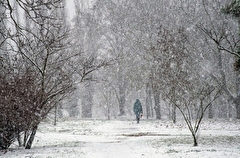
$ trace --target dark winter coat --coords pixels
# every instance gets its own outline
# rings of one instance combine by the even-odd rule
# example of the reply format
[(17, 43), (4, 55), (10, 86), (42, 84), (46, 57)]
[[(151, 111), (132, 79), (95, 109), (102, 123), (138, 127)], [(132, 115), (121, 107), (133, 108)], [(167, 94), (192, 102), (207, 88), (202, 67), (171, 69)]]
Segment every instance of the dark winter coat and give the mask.
[(141, 103), (139, 99), (136, 99), (136, 102), (134, 104), (133, 110), (136, 116), (139, 117), (139, 115), (143, 113), (142, 107)]

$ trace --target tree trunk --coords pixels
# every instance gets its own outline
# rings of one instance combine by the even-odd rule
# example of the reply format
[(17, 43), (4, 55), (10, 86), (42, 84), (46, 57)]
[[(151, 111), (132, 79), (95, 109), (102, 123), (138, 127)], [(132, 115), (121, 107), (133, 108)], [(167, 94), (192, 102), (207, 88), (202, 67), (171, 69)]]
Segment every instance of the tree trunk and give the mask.
[(24, 131), (23, 145), (25, 147), (28, 140), (28, 138), (30, 134), (28, 130)]
[(56, 103), (55, 107), (54, 111), (55, 109), (54, 113), (55, 117), (54, 115), (54, 125), (58, 124), (57, 123), (57, 113), (58, 107), (57, 109), (57, 105)]
[(151, 105), (152, 107), (151, 98), (151, 92), (150, 87), (148, 82), (146, 85), (146, 114), (147, 120), (151, 115)]
[(110, 108), (108, 104), (107, 111), (107, 119), (110, 120), (111, 119), (110, 116)]
[(235, 99), (236, 111), (236, 115), (237, 119), (240, 119), (240, 96), (239, 96)]
[(176, 122), (176, 107), (177, 106), (173, 105), (172, 114), (172, 118), (174, 125)]
[[(236, 106), (237, 114), (237, 119), (240, 119), (240, 106), (239, 102)], [(239, 101), (240, 101), (240, 100), (239, 99)]]
[(151, 106), (150, 104), (151, 113), (151, 117), (155, 116), (154, 115), (154, 111), (152, 102), (152, 98), (151, 100)]
[(240, 70), (238, 70), (237, 74), (238, 72), (236, 82), (237, 86), (236, 84), (237, 88), (237, 97), (234, 102), (236, 106), (237, 119), (240, 119)]
[(120, 91), (119, 105), (119, 111), (120, 113), (119, 114), (120, 116), (125, 115), (125, 92), (121, 90)]
[(122, 71), (123, 71), (121, 66), (120, 66), (118, 74), (119, 76), (118, 75), (118, 80), (119, 84), (118, 82), (119, 98), (118, 97), (119, 104), (119, 116), (125, 115), (125, 109), (126, 95), (127, 83), (124, 76)]
[(194, 144), (194, 146), (198, 146), (197, 138), (195, 134), (193, 134)]
[(32, 130), (31, 135), (30, 133), (30, 138), (28, 139), (25, 149), (31, 149), (32, 144), (34, 140), (35, 135), (37, 131), (38, 126), (35, 126)]
[(156, 114), (156, 119), (161, 119), (161, 115), (160, 100), (160, 94), (161, 93), (158, 92), (154, 93), (154, 95), (155, 107), (154, 107)]
[(18, 132), (17, 140), (18, 140), (19, 147), (22, 147), (23, 146), (21, 134), (22, 133)]
[(213, 119), (213, 105), (212, 104), (210, 105), (208, 111), (209, 109), (208, 113), (208, 117), (209, 119)]
[(85, 87), (84, 85), (85, 90), (82, 100), (82, 117), (85, 118), (92, 118), (92, 114), (93, 98), (93, 89), (92, 85), (90, 81), (88, 81), (87, 83), (86, 81)]
[[(175, 104), (172, 104), (172, 110), (170, 114), (171, 118), (172, 119), (174, 124), (176, 123), (176, 108), (177, 108)], [(172, 87), (171, 90), (172, 95), (172, 99), (175, 103), (176, 101), (176, 94), (175, 87)]]
[(232, 106), (230, 102), (228, 100), (228, 110), (227, 115), (228, 119), (232, 120), (230, 119), (233, 117), (232, 114)]

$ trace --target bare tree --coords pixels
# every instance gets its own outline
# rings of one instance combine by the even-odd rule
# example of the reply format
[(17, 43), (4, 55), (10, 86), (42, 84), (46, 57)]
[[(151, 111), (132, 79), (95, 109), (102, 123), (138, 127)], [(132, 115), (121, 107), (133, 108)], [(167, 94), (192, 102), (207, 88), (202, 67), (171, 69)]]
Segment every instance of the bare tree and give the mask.
[[(218, 87), (213, 84), (212, 80), (208, 79), (211, 77), (204, 77), (199, 70), (201, 68), (189, 54), (187, 47), (189, 44), (189, 38), (187, 34), (183, 28), (180, 28), (171, 30), (161, 26), (158, 33), (159, 36), (158, 43), (154, 48), (155, 55), (155, 59), (158, 63), (159, 67), (161, 67), (161, 75), (158, 76), (160, 83), (161, 81), (162, 87), (161, 92), (166, 99), (176, 108), (180, 111), (184, 119), (187, 124), (189, 129), (192, 134), (194, 142), (194, 146), (198, 146), (197, 135), (198, 131), (200, 127), (201, 122), (206, 111), (211, 104), (215, 100), (220, 96), (220, 92)], [(176, 109), (172, 108), (174, 109), (172, 116), (174, 123), (176, 120)]]
[[(9, 117), (17, 112), (20, 115), (16, 115), (18, 120), (23, 120), (24, 126), (16, 130), (25, 131), (25, 148), (30, 150), (39, 124), (59, 102), (66, 94), (74, 90), (74, 85), (76, 82), (72, 76), (77, 73), (81, 77), (78, 82), (83, 82), (92, 72), (101, 67), (106, 65), (106, 62), (102, 60), (98, 60), (98, 63), (92, 61), (92, 57), (82, 57), (81, 51), (72, 50), (70, 51), (69, 31), (68, 27), (64, 24), (63, 5), (62, 0), (42, 2), (44, 1), (35, 1), (33, 2), (17, 0), (14, 7), (10, 1), (6, 0), (1, 2), (7, 17), (3, 21), (9, 25), (2, 25), (6, 30), (4, 34), (2, 42), (6, 44), (6, 48), (10, 52), (9, 55), (13, 67), (12, 76), (4, 74), (7, 78), (0, 81), (8, 82), (10, 83), (10, 87), (2, 89), (7, 89), (9, 93), (4, 93), (7, 99), (11, 105), (6, 111), (1, 118), (6, 122), (11, 122), (14, 126), (19, 127), (15, 117)], [(24, 19), (29, 19), (25, 21), (20, 21), (15, 17), (16, 8), (22, 10)], [(2, 110), (9, 104), (6, 102), (0, 105)], [(20, 74), (25, 74), (30, 76), (30, 82), (28, 78)], [(19, 64), (14, 65), (14, 60), (18, 61)], [(6, 27), (13, 27), (12, 31)], [(15, 94), (18, 98), (12, 98)], [(85, 61), (77, 64), (80, 60)], [(29, 93), (24, 93), (26, 89)], [(20, 80), (23, 85), (19, 84)], [(12, 102), (11, 99), (17, 100)], [(4, 123), (0, 127), (4, 127)], [(13, 106), (13, 109), (8, 109)], [(1, 45), (1, 49), (3, 49), (2, 44)], [(12, 111), (13, 113), (7, 114)]]
[(183, 94), (186, 96), (182, 97), (182, 99), (177, 101), (172, 99), (167, 95), (166, 94), (167, 97), (170, 101), (172, 103), (178, 108), (182, 115), (192, 135), (194, 143), (193, 146), (198, 146), (198, 131), (200, 130), (200, 126), (206, 112), (208, 108), (212, 103), (214, 101), (221, 95), (220, 90), (216, 87), (217, 88), (208, 85), (204, 85), (196, 92), (198, 93), (193, 94), (194, 92), (192, 94), (188, 93), (189, 94)]

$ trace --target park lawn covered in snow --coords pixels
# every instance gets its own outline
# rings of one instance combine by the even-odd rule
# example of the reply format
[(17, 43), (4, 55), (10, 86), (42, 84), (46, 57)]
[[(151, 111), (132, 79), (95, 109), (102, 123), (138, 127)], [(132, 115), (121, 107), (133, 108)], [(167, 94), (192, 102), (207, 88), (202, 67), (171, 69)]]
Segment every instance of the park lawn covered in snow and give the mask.
[(17, 147), (17, 143), (13, 144), (9, 150), (5, 151), (0, 151), (0, 157), (5, 158), (76, 158), (158, 158), (169, 158), (176, 157), (191, 158), (195, 157), (204, 158), (211, 158), (215, 157), (220, 158), (240, 158), (240, 121), (236, 120), (232, 121), (221, 120), (219, 121), (207, 120), (202, 123), (199, 135), (199, 146), (193, 148), (193, 141), (190, 133), (183, 121), (177, 122), (175, 125), (169, 121), (143, 120), (138, 124), (132, 120), (113, 120), (109, 121), (103, 120), (68, 120), (66, 121), (61, 121), (55, 126), (47, 122), (41, 123), (35, 138), (32, 149), (28, 150)]

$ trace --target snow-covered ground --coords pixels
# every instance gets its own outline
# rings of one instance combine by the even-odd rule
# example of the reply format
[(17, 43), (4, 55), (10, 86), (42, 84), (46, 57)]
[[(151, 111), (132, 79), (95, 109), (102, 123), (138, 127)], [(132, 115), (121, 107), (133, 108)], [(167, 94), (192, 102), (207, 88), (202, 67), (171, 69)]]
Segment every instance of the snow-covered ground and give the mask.
[(193, 147), (193, 143), (191, 135), (184, 122), (179, 122), (175, 125), (168, 121), (143, 120), (137, 125), (135, 121), (129, 120), (114, 120), (110, 121), (100, 120), (70, 120), (60, 122), (55, 126), (47, 122), (40, 124), (32, 149), (26, 150), (17, 147), (14, 143), (8, 151), (0, 151), (0, 157), (5, 158), (160, 158), (158, 157), (165, 158), (198, 158), (240, 158), (240, 121), (227, 121), (223, 120), (219, 121), (203, 121), (199, 135), (199, 147)]

